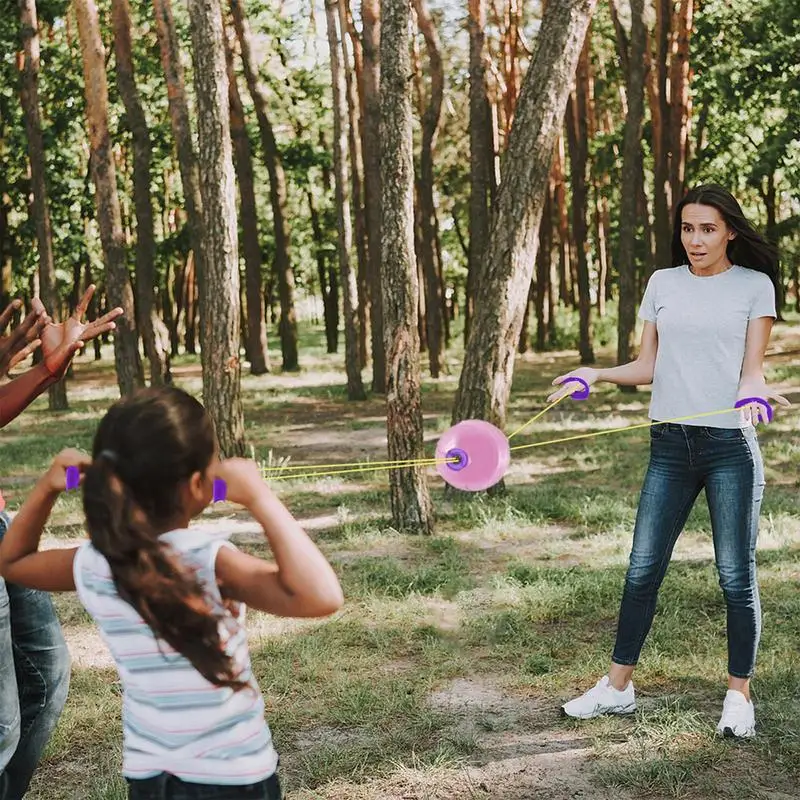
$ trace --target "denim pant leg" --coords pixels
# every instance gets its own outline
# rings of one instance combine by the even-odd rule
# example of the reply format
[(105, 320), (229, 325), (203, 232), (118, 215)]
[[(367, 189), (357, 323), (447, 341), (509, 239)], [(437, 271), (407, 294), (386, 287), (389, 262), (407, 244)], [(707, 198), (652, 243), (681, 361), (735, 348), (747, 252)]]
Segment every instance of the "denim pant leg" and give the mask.
[(168, 773), (162, 773), (153, 778), (141, 780), (128, 780), (128, 800), (282, 800), (282, 793), (277, 773), (255, 784), (234, 786), (227, 786), (186, 782)]
[(6, 800), (8, 780), (5, 769), (16, 750), (19, 742), (20, 722), (20, 710), (15, 671), (11, 633), (10, 603), (5, 581), (0, 577), (0, 800)]
[(689, 448), (683, 431), (680, 426), (672, 424), (660, 424), (651, 427), (651, 456), (639, 501), (632, 548), (619, 615), (616, 640), (612, 658), (613, 663), (631, 666), (636, 665), (654, 617), (658, 591), (665, 575), (673, 549), (702, 486), (702, 478), (692, 466)]
[(752, 427), (741, 430), (707, 429), (710, 462), (706, 482), (706, 491), (712, 526), (716, 565), (727, 608), (728, 671), (733, 677), (750, 678), (753, 674), (761, 629), (761, 608), (756, 576), (756, 548), (760, 512), (765, 483), (764, 469), (756, 434)]
[[(49, 594), (6, 583), (10, 614), (10, 637), (18, 696), (19, 720), (19, 739), (16, 749), (5, 768), (0, 784), (6, 794), (0, 794), (0, 800), (18, 800), (23, 797), (48, 741), (57, 724), (68, 694), (70, 671), (69, 653)], [(0, 535), (4, 533), (8, 520), (0, 514)]]

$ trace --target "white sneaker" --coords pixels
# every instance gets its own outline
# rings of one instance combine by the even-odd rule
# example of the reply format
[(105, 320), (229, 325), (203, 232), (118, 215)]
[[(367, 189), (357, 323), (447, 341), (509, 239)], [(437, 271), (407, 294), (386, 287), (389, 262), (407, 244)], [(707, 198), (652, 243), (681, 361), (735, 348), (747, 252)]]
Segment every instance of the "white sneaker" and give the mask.
[(632, 681), (629, 682), (625, 690), (620, 691), (610, 685), (608, 676), (606, 674), (595, 686), (580, 697), (570, 701), (562, 706), (562, 714), (579, 719), (589, 719), (608, 714), (623, 715), (634, 713), (636, 709), (635, 694)]
[(726, 695), (721, 718), (716, 729), (718, 735), (735, 738), (753, 738), (755, 734), (755, 727), (754, 706), (752, 701), (747, 701), (743, 693), (736, 690), (729, 689)]

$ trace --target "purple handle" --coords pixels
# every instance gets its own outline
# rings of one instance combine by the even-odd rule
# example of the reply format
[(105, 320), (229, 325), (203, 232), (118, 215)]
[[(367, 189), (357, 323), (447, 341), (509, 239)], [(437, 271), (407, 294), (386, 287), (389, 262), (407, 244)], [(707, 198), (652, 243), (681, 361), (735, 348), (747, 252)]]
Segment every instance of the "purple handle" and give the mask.
[(570, 396), (576, 400), (584, 400), (588, 398), (590, 393), (590, 387), (587, 381), (578, 377), (568, 377), (558, 385), (570, 382), (577, 382), (581, 384), (583, 388), (572, 392)]
[(736, 402), (735, 409), (753, 403), (758, 403), (766, 410), (767, 416), (767, 422), (770, 423), (773, 418), (773, 410), (771, 406), (764, 398), (756, 397), (751, 397), (747, 398), (744, 398)]
[(68, 466), (66, 469), (66, 490), (69, 491), (75, 490), (79, 488), (80, 480), (80, 474), (78, 466)]
[(216, 477), (213, 482), (213, 502), (221, 502), (226, 500), (227, 494), (227, 486), (225, 480)]

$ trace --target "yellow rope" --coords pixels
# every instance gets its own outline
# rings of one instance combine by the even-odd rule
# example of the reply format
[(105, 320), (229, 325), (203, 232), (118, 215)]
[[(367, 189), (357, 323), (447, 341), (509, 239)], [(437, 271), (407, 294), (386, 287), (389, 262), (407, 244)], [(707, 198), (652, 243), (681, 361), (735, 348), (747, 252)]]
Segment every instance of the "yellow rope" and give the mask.
[(554, 407), (563, 400), (571, 395), (567, 394), (556, 400), (514, 432), (508, 436), (509, 440), (515, 436), (527, 427), (536, 421), (548, 411)]

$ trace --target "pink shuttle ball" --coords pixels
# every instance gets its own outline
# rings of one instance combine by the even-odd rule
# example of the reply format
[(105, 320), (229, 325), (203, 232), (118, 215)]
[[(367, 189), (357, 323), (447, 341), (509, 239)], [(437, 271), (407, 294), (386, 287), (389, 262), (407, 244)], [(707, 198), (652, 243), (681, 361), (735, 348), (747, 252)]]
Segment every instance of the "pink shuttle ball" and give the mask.
[(457, 458), (458, 462), (437, 464), (436, 470), (446, 482), (455, 488), (467, 491), (481, 491), (489, 488), (499, 482), (505, 474), (510, 462), (510, 447), (507, 438), (503, 432), (493, 425), (483, 420), (465, 420), (448, 429), (441, 437), (437, 445), (436, 459)]

